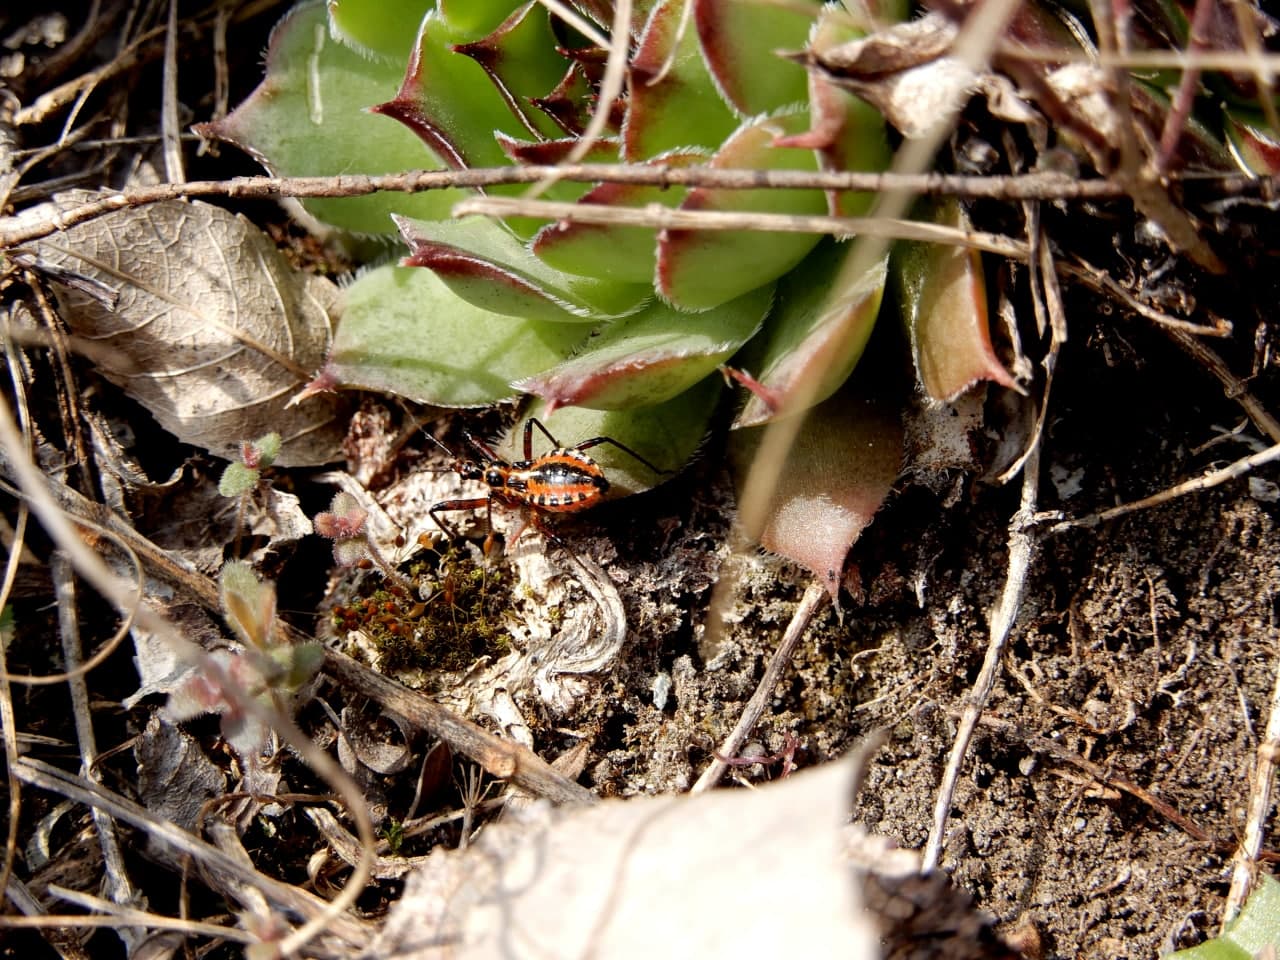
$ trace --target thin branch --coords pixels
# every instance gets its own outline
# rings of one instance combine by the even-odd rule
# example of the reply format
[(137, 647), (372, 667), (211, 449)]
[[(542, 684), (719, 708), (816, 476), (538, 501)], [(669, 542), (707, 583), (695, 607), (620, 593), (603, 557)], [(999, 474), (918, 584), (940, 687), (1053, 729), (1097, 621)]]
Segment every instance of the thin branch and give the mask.
[[(550, 177), (569, 182), (604, 182), (657, 186), (688, 186), (721, 189), (816, 189), (879, 193), (895, 189), (914, 195), (977, 197), (1016, 200), (1028, 198), (1074, 200), (1122, 198), (1129, 194), (1126, 186), (1106, 179), (1083, 180), (1051, 171), (1008, 177), (960, 176), (931, 173), (885, 173), (685, 168), (642, 165), (583, 164), (570, 167), (551, 165), (460, 170), (422, 170), (383, 175), (342, 175), (327, 177), (247, 177), (130, 188), (57, 214), (19, 218), (0, 218), (0, 249), (37, 239), (116, 210), (176, 199), (206, 197), (265, 199), (283, 197), (306, 198), (361, 196), (379, 192), (419, 192), (442, 189), (533, 183)], [(1280, 177), (1251, 177), (1240, 173), (1207, 177), (1168, 178), (1169, 184), (1192, 183), (1215, 187), (1225, 196), (1256, 196), (1268, 201), (1280, 196)]]
[(1031, 749), (1071, 764), (1084, 771), (1100, 783), (1127, 793), (1146, 804), (1193, 839), (1210, 845), (1215, 849), (1222, 849), (1223, 845), (1213, 835), (1150, 790), (1100, 764), (1092, 762), (1046, 736), (1026, 733), (1009, 721), (990, 716), (981, 718), (982, 725), (1017, 739)]
[(1008, 566), (1004, 588), (991, 617), (988, 646), (981, 670), (963, 707), (959, 724), (935, 803), (932, 825), (922, 856), (922, 872), (926, 873), (937, 868), (945, 840), (945, 830), (952, 806), (955, 788), (977, 723), (984, 709), (999, 672), (1000, 662), (1022, 605), (1036, 542), (1029, 523), (1035, 512), (1038, 492), (1041, 446), (1037, 442), (1025, 462), (1020, 506), (1010, 525)]
[(567, 203), (492, 196), (461, 201), (452, 209), (455, 218), (475, 214), (494, 217), (522, 216), (620, 226), (647, 227), (657, 229), (735, 230), (846, 235), (887, 240), (912, 240), (963, 246), (1017, 259), (1026, 259), (1028, 251), (1026, 244), (1000, 235), (951, 227), (939, 224), (878, 216), (848, 217), (675, 209), (656, 204), (635, 208), (616, 207), (602, 204)]
[[(1090, 527), (1194, 493), (1207, 490), (1243, 476), (1257, 467), (1280, 459), (1280, 442), (1258, 453), (1242, 458), (1223, 468), (1211, 471), (1139, 500), (1124, 504), (1083, 517), (1057, 522), (1047, 530), (1048, 534), (1056, 534), (1073, 528)], [(1036, 519), (1053, 519), (1053, 516), (1043, 516)]]
[[(259, 891), (280, 907), (301, 916), (313, 919), (327, 915), (331, 904), (296, 886), (260, 873), (256, 869), (175, 825), (158, 819), (145, 808), (86, 779), (69, 774), (51, 765), (32, 758), (20, 758), (16, 768), (18, 778), (33, 787), (59, 794), (93, 809), (100, 809), (118, 819), (131, 824), (180, 853), (193, 857), (207, 869), (216, 870), (240, 883)], [(364, 945), (370, 933), (370, 925), (351, 916), (343, 914), (329, 919), (326, 932), (352, 944)]]
[(51, 918), (47, 910), (18, 878), (11, 876), (5, 892), (9, 901), (23, 916), (17, 916), (7, 910), (2, 923), (7, 927), (30, 927), (40, 930), (45, 939), (62, 960), (90, 960), (76, 934), (67, 928), (70, 924), (47, 921), (63, 918)]
[(1143, 302), (1127, 290), (1104, 270), (1077, 258), (1077, 263), (1058, 262), (1057, 269), (1063, 274), (1071, 277), (1097, 293), (1114, 298), (1130, 311), (1140, 315), (1162, 327), (1204, 337), (1228, 337), (1234, 331), (1231, 322), (1224, 322), (1209, 326), (1180, 319), (1158, 310)]
[(323, 671), (352, 692), (369, 698), (388, 711), (444, 740), (454, 752), (472, 758), (493, 776), (510, 781), (534, 794), (558, 803), (589, 804), (598, 801), (594, 794), (555, 771), (551, 766), (522, 745), (501, 739), (422, 695), (336, 651), (326, 650)]
[(161, 125), (162, 149), (166, 182), (179, 183), (186, 180), (185, 167), (180, 139), (181, 129), (179, 118), (178, 85), (178, 64), (177, 49), (178, 39), (177, 0), (169, 0), (165, 34), (161, 94)]
[[(78, 605), (74, 572), (68, 559), (60, 550), (51, 555), (50, 567), (58, 608), (58, 625), (66, 668), (74, 673), (81, 664), (82, 651), (79, 627), (80, 610)], [(114, 903), (130, 907), (136, 895), (128, 875), (114, 821), (101, 810), (94, 808), (92, 814), (103, 858), (105, 888)], [(101, 774), (96, 767), (98, 756), (88, 688), (83, 672), (68, 679), (68, 685), (80, 756), (82, 776), (101, 783)], [(122, 924), (116, 931), (130, 952), (134, 953), (145, 937), (145, 931), (139, 927)]]
[[(42, 922), (33, 926), (61, 926), (72, 927), (98, 925), (116, 927), (129, 923), (144, 927), (150, 930), (174, 930), (188, 935), (222, 939), (245, 944), (255, 943), (259, 939), (254, 935), (239, 928), (166, 916), (114, 903), (84, 892), (70, 889), (51, 883), (47, 888), (49, 893), (61, 899), (86, 909), (100, 911), (101, 915), (48, 916), (40, 918)], [(111, 921), (99, 925), (98, 921)]]
[[(22, 797), (14, 767), (18, 759), (18, 732), (9, 677), (7, 656), (11, 638), (0, 629), (0, 735), (3, 739), (8, 797), (9, 822), (6, 830), (3, 862), (0, 866), (0, 891), (7, 890), (16, 856)], [(21, 364), (12, 340), (5, 336), (3, 348), (22, 430), (15, 457), (30, 455), (31, 421)], [(26, 534), (30, 511), (25, 503), (19, 503), (16, 521), (6, 560), (3, 581), (0, 587), (0, 610), (7, 609), (13, 587), (26, 545)], [(3, 315), (3, 329), (6, 334), (10, 328), (8, 312)]]
[(1273, 655), (1273, 665), (1276, 669), (1268, 720), (1264, 737), (1258, 747), (1250, 794), (1248, 813), (1243, 836), (1235, 854), (1230, 887), (1224, 908), (1223, 923), (1229, 922), (1242, 908), (1252, 889), (1257, 876), (1257, 863), (1263, 848), (1266, 826), (1271, 810), (1277, 759), (1280, 754), (1280, 664)]
[[(1170, 167), (1183, 132), (1189, 119), (1198, 90), (1201, 71), (1198, 67), (1191, 66), (1183, 71), (1177, 91), (1165, 120), (1155, 161), (1155, 169), (1162, 173)], [(1204, 49), (1208, 46), (1205, 35), (1209, 26), (1209, 21), (1217, 6), (1215, 0), (1196, 0), (1187, 41), (1187, 52), (1191, 54)]]
[(1164, 332), (1176, 345), (1206, 367), (1221, 384), (1225, 395), (1239, 404), (1259, 430), (1274, 443), (1280, 443), (1280, 423), (1231, 371), (1222, 358), (1204, 343), (1184, 331), (1165, 327)]
[(809, 584), (759, 682), (733, 729), (720, 746), (718, 753), (690, 790), (692, 794), (702, 793), (716, 786), (730, 765), (723, 758), (731, 758), (737, 755), (743, 742), (759, 720), (765, 708), (774, 696), (774, 688), (788, 664), (796, 646), (805, 633), (812, 618), (830, 596), (823, 582), (815, 580)]

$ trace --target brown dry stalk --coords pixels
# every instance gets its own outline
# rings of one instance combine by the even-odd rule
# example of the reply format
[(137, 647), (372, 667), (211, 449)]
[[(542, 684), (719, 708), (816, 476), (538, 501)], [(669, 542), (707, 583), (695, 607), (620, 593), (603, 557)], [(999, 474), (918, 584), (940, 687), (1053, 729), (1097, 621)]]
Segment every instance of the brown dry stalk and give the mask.
[(690, 791), (693, 795), (704, 792), (716, 786), (730, 765), (722, 758), (731, 758), (737, 755), (745, 739), (754, 727), (774, 694), (774, 687), (781, 677), (799, 640), (804, 636), (813, 617), (830, 596), (824, 584), (816, 579), (809, 584), (765, 670), (764, 674), (733, 729), (717, 751), (718, 755), (701, 775)]
[[(24, 220), (0, 218), (0, 249), (42, 238), (115, 210), (184, 198), (212, 197), (261, 199), (282, 197), (305, 198), (362, 196), (378, 192), (416, 192), (459, 187), (463, 188), (539, 182), (552, 177), (561, 181), (729, 189), (816, 189), (879, 193), (891, 190), (920, 195), (1018, 200), (1023, 199), (1069, 200), (1114, 199), (1129, 195), (1125, 185), (1104, 179), (1084, 180), (1049, 171), (1005, 177), (948, 175), (932, 173), (815, 172), (693, 168), (616, 164), (584, 164), (569, 166), (541, 166), (412, 171), (383, 175), (343, 175), (324, 177), (250, 177), (137, 187), (109, 194), (70, 210)], [(1268, 201), (1280, 198), (1280, 177), (1249, 177), (1241, 173), (1195, 178), (1195, 184), (1227, 196), (1256, 196)], [(1186, 184), (1190, 179), (1167, 178), (1168, 185)]]

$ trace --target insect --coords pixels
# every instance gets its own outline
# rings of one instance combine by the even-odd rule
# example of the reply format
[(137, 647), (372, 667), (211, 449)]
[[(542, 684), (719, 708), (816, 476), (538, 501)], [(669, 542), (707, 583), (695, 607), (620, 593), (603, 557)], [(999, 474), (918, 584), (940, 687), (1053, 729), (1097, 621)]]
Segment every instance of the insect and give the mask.
[[(463, 433), (467, 442), (480, 456), (475, 459), (454, 458), (450, 468), (464, 479), (483, 481), (489, 488), (487, 496), (447, 500), (436, 503), (427, 513), (450, 538), (457, 539), (457, 532), (441, 515), (448, 512), (485, 509), (491, 522), (492, 505), (495, 500), (508, 506), (529, 508), (535, 526), (553, 541), (559, 540), (539, 522), (539, 516), (575, 513), (598, 505), (611, 486), (600, 465), (584, 451), (607, 444), (619, 449), (658, 474), (668, 473), (619, 441), (607, 436), (594, 437), (569, 447), (563, 446), (538, 419), (529, 417), (523, 428), (523, 460), (508, 463), (488, 444), (468, 433)], [(554, 448), (536, 457), (533, 453), (533, 430), (535, 425)], [(453, 456), (438, 440), (431, 439)]]

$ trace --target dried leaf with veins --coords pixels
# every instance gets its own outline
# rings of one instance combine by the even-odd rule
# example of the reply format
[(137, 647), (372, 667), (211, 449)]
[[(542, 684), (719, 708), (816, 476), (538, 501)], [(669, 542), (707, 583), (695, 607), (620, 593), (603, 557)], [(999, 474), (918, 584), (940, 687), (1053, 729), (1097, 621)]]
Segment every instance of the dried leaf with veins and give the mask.
[[(323, 361), (331, 338), (331, 318), (340, 292), (330, 280), (295, 271), (268, 237), (244, 219), (211, 204), (175, 202), (125, 209), (79, 225), (34, 245), (39, 259), (107, 285), (119, 294), (114, 309), (70, 286), (55, 286), (68, 323), (79, 336), (108, 348), (99, 365), (102, 374), (147, 408), (163, 427), (183, 441), (235, 460), (242, 442), (274, 429), (284, 437), (278, 463), (283, 466), (315, 465), (336, 459), (341, 435), (334, 398), (318, 396), (290, 408), (289, 401)], [(84, 202), (94, 194), (67, 195), (66, 202)]]

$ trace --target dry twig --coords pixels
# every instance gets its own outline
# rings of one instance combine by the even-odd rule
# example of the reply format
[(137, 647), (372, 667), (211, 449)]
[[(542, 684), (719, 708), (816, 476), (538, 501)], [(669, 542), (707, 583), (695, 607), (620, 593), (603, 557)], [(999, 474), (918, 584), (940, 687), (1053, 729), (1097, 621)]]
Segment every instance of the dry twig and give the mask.
[(1253, 888), (1257, 875), (1257, 864), (1263, 845), (1267, 823), (1271, 810), (1277, 759), (1280, 754), (1280, 663), (1273, 658), (1276, 674), (1272, 692), (1269, 717), (1262, 742), (1258, 745), (1250, 793), (1248, 812), (1243, 835), (1235, 853), (1231, 884), (1224, 907), (1222, 922), (1229, 922), (1242, 908)]
[(1245, 475), (1257, 467), (1280, 459), (1280, 444), (1276, 444), (1262, 451), (1240, 459), (1223, 468), (1209, 471), (1199, 477), (1193, 478), (1144, 498), (1079, 518), (1062, 520), (1060, 513), (1054, 512), (1037, 515), (1035, 521), (1061, 520), (1048, 528), (1047, 534), (1055, 534), (1077, 527), (1091, 527), (1127, 514), (1153, 507), (1189, 494), (1209, 489)]
[(689, 791), (694, 794), (704, 792), (716, 786), (730, 765), (724, 758), (735, 758), (747, 736), (756, 724), (773, 695), (774, 689), (788, 663), (796, 646), (805, 633), (812, 618), (829, 596), (826, 586), (816, 579), (809, 584), (759, 682), (733, 729), (718, 749), (717, 755)]
[[(476, 187), (539, 182), (551, 177), (569, 182), (606, 182), (637, 185), (705, 187), (719, 189), (817, 189), (880, 193), (897, 190), (912, 196), (950, 196), (1012, 200), (1033, 199), (1114, 199), (1128, 195), (1123, 186), (1106, 179), (1084, 180), (1053, 172), (1039, 172), (1009, 177), (948, 175), (916, 171), (862, 172), (712, 169), (704, 166), (680, 168), (644, 165), (582, 164), (566, 165), (412, 171), (383, 175), (341, 175), (325, 177), (281, 177), (259, 176), (129, 188), (56, 215), (40, 217), (27, 222), (0, 219), (0, 247), (7, 248), (41, 238), (115, 210), (184, 198), (214, 197), (236, 199), (347, 197), (383, 192), (417, 192), (458, 187)], [(1268, 201), (1280, 194), (1280, 177), (1252, 177), (1240, 174), (1195, 178), (1204, 189), (1213, 186), (1223, 196), (1256, 196)]]

